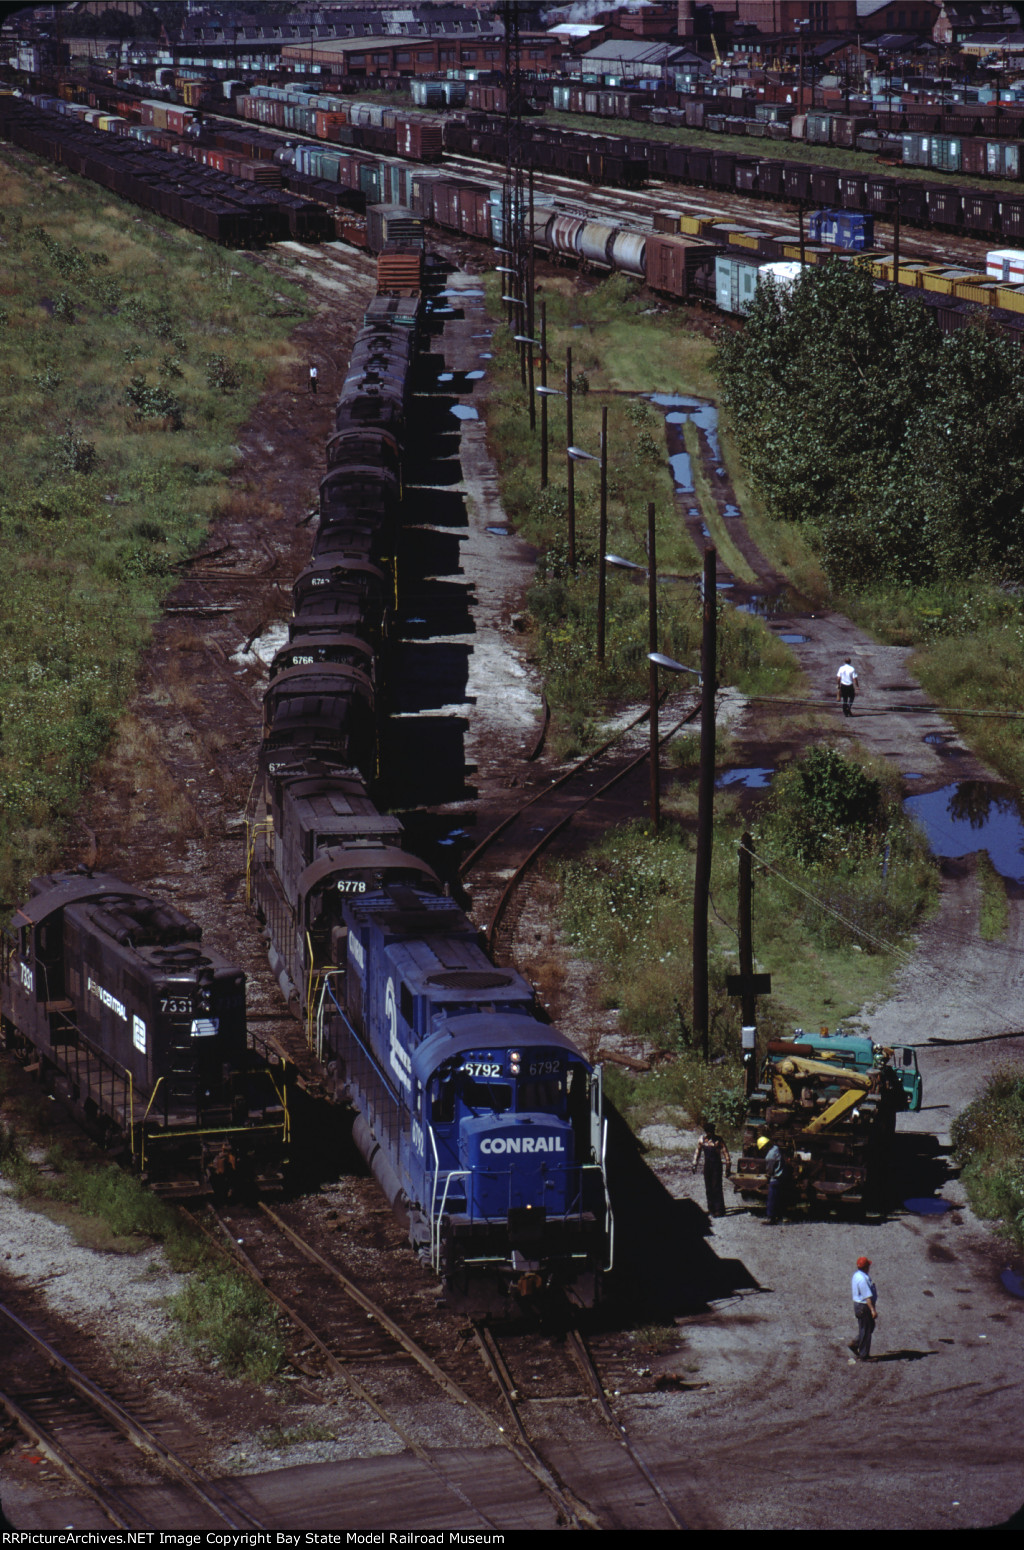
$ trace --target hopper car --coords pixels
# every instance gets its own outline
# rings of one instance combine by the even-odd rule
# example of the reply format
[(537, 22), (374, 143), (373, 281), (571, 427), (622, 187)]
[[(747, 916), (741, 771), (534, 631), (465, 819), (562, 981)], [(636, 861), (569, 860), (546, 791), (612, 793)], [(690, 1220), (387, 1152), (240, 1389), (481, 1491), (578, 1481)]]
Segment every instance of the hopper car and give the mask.
[(378, 296), (368, 309), (336, 407), (311, 562), (295, 581), (288, 643), (275, 654), (264, 709), (264, 731), (249, 818), (248, 885), (279, 985), (328, 1077), (331, 1096), (355, 1110), (353, 1136), (408, 1232), (410, 1242), (441, 1279), (449, 1305), (475, 1313), (506, 1313), (554, 1292), (587, 1306), (596, 1301), (610, 1260), (612, 1227), (605, 1180), (601, 1077), (566, 1038), (549, 1025), (522, 976), (491, 963), (471, 923), (446, 894), (430, 865), (406, 849), (400, 821), (377, 806), (378, 720), (371, 707), (387, 702), (389, 621), (396, 602), (407, 416), (424, 309), (422, 296)]

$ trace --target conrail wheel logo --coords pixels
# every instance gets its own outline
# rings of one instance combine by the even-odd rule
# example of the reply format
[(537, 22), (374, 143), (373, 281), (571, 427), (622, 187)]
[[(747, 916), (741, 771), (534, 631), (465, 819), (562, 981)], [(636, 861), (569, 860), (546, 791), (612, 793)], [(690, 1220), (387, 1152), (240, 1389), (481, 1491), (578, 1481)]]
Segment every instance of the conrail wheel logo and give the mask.
[(488, 1136), (482, 1140), (480, 1150), (484, 1155), (553, 1153), (565, 1151), (562, 1136), (543, 1137), (523, 1136), (502, 1137), (498, 1136)]
[(408, 1091), (412, 1090), (411, 1073), (411, 1063), (409, 1054), (399, 1043), (397, 1009), (394, 982), (389, 977), (385, 994), (385, 1015), (388, 1023), (389, 1045), (389, 1063), (402, 1086)]

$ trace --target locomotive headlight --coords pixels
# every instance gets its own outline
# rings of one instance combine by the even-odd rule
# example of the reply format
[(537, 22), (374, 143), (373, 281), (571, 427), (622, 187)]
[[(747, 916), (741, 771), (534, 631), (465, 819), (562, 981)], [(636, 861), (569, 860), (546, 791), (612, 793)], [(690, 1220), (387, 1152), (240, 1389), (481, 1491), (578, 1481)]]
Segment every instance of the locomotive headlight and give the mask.
[(509, 1051), (510, 1074), (514, 1075), (518, 1075), (520, 1071), (520, 1053), (517, 1051)]

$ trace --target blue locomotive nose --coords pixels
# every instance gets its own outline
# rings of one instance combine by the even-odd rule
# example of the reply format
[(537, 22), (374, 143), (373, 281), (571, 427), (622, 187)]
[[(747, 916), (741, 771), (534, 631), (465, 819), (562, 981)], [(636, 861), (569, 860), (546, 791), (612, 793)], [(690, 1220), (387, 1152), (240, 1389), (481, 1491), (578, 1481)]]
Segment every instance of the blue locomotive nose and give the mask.
[(579, 1170), (575, 1163), (571, 1124), (544, 1114), (531, 1115), (519, 1113), (503, 1116), (492, 1114), (463, 1120), (459, 1134), (459, 1166), (470, 1173), (473, 1191), (470, 1215), (497, 1218), (518, 1207), (545, 1207), (549, 1215), (561, 1216), (576, 1207), (579, 1190)]

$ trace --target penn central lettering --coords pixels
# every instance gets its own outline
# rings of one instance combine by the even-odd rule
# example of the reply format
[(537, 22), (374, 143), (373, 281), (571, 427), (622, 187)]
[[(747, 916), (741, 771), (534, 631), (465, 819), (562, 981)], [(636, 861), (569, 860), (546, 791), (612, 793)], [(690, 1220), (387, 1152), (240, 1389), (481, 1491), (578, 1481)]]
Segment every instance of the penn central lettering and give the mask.
[(481, 1153), (493, 1155), (519, 1153), (524, 1154), (565, 1152), (562, 1136), (538, 1137), (528, 1136), (506, 1137), (492, 1137), (484, 1137), (481, 1143)]
[(87, 988), (90, 994), (95, 996), (107, 1007), (111, 1010), (122, 1020), (127, 1022), (127, 1012), (124, 1004), (90, 977), (87, 981)]

